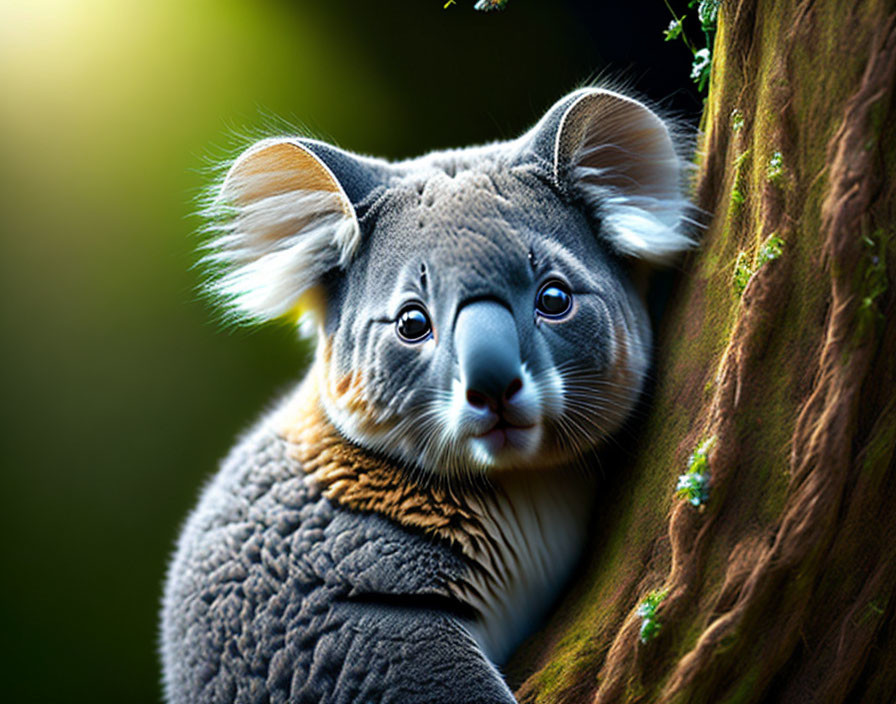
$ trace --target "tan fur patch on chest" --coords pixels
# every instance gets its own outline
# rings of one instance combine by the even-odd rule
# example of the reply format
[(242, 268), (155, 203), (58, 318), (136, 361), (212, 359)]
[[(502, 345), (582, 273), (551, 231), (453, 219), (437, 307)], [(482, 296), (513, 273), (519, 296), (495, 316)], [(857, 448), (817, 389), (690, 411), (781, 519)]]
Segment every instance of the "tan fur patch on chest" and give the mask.
[(460, 546), (469, 555), (480, 553), (482, 541), (489, 541), (481, 510), (486, 489), (460, 493), (438, 487), (422, 485), (392, 463), (348, 443), (333, 426), (321, 408), (316, 394), (308, 394), (306, 399), (287, 415), (279, 433), (291, 444), (289, 454), (301, 464), (306, 475), (318, 484), (328, 499), (353, 510), (377, 512), (401, 524), (440, 537)]

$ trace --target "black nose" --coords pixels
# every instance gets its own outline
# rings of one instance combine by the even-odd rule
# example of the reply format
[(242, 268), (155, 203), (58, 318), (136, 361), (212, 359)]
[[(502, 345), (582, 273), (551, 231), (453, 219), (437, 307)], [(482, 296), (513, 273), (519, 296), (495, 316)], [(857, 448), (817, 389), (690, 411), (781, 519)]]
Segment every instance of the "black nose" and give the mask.
[(489, 408), (494, 411), (497, 411), (511, 399), (522, 387), (522, 382), (519, 377), (515, 377), (501, 393), (496, 393), (500, 385), (490, 388), (483, 384), (482, 387), (488, 390), (482, 390), (468, 387), (466, 395), (468, 403), (477, 408)]
[(509, 310), (497, 302), (486, 300), (467, 304), (459, 311), (455, 325), (454, 338), (461, 380), (465, 387), (467, 402), (478, 408), (489, 408), (496, 411), (522, 389), (519, 342), (515, 321)]

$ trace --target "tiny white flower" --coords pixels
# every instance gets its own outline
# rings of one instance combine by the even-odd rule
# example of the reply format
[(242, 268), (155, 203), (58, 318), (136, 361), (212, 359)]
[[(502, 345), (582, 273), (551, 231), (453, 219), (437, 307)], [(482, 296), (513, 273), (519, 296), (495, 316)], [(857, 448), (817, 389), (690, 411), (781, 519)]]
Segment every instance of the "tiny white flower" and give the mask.
[(697, 51), (694, 55), (691, 74), (691, 78), (696, 81), (700, 79), (703, 73), (709, 66), (711, 60), (710, 56), (710, 52), (708, 48), (704, 48)]

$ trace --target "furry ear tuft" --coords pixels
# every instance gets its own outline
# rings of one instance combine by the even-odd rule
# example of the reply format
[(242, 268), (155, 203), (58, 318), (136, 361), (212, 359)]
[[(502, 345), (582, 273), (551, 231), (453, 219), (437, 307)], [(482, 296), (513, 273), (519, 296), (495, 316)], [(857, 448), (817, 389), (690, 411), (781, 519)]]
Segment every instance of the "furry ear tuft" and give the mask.
[(231, 316), (260, 321), (271, 320), (293, 311), (304, 291), (317, 284), (327, 271), (348, 263), (360, 243), (361, 232), (353, 206), (340, 183), (327, 165), (307, 147), (296, 140), (268, 139), (257, 143), (244, 152), (231, 166), (216, 196), (204, 213), (211, 221), (206, 230), (214, 236), (204, 247), (208, 252), (202, 261), (217, 271), (207, 289), (222, 300)]
[(657, 115), (638, 101), (605, 89), (584, 89), (568, 103), (557, 126), (553, 163), (555, 179), (575, 196), (579, 197), (602, 223), (602, 234), (619, 253), (661, 264), (668, 263), (674, 256), (695, 245), (695, 241), (680, 231), (688, 204), (681, 194), (682, 164), (676, 152), (668, 128)]

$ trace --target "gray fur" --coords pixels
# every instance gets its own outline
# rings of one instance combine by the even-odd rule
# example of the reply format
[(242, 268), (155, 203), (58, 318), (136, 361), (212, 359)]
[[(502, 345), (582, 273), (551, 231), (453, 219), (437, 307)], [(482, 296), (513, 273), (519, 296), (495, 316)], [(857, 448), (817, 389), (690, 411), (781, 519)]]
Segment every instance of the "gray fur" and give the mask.
[[(352, 511), (331, 500), (288, 452), (280, 414), (273, 414), (239, 444), (207, 489), (184, 529), (169, 574), (163, 609), (162, 651), (169, 702), (513, 702), (495, 666), (533, 627), (562, 587), (582, 548), (589, 484), (559, 470), (577, 464), (623, 422), (638, 398), (649, 362), (650, 330), (644, 307), (625, 274), (626, 255), (662, 262), (693, 243), (681, 233), (680, 163), (663, 121), (636, 101), (600, 89), (585, 89), (560, 100), (533, 129), (514, 141), (439, 153), (392, 164), (305, 139), (266, 140), (238, 160), (223, 184), (208, 259), (222, 271), (212, 287), (234, 314), (263, 320), (290, 312), (308, 291), (317, 291), (318, 355), (308, 377), (321, 391), (320, 405), (347, 443), (389, 459), (409, 481), (463, 487), (486, 476), (497, 488), (477, 505), (495, 548), (488, 554), (412, 529), (373, 511)], [(538, 292), (549, 281), (560, 281), (571, 290), (574, 308), (559, 320), (541, 315), (533, 308)], [(434, 333), (412, 345), (397, 336), (397, 319), (409, 301), (426, 308)], [(489, 404), (474, 402), (471, 384), (488, 386)], [(458, 583), (472, 585), (469, 598), (458, 594)], [(489, 593), (474, 585), (485, 573)], [(500, 400), (503, 388), (519, 392)]]
[(448, 596), (447, 583), (463, 574), (464, 564), (450, 549), (398, 528), (376, 515), (339, 511), (304, 479), (300, 467), (287, 456), (284, 440), (264, 423), (248, 435), (222, 466), (183, 531), (166, 590), (162, 636), (166, 694), (169, 702), (273, 702), (310, 703), (387, 702), (511, 702), (513, 698), (493, 668), (455, 617), (424, 608), (369, 605), (362, 597), (369, 594)]

